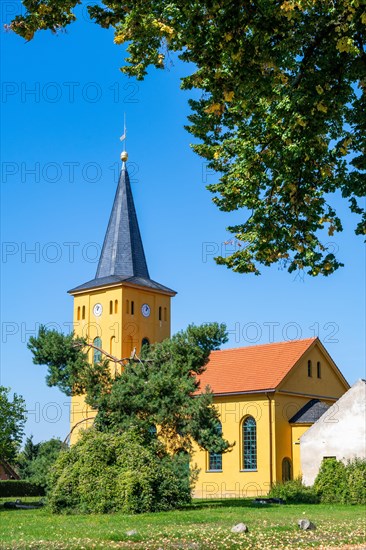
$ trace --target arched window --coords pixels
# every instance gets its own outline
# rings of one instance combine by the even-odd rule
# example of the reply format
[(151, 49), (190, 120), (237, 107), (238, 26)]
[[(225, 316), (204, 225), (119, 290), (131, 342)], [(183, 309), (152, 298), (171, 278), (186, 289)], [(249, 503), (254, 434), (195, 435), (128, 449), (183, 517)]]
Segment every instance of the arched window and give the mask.
[(165, 306), (164, 311), (164, 320), (166, 323), (167, 319), (167, 309)]
[(82, 318), (84, 321), (85, 317), (85, 306), (82, 306)]
[(118, 300), (115, 300), (114, 305), (114, 313), (117, 314), (118, 312)]
[(308, 360), (308, 368), (307, 366), (308, 372), (308, 377), (312, 377), (312, 361), (310, 360)]
[(109, 303), (109, 313), (112, 314), (113, 312), (113, 303), (112, 299)]
[(242, 426), (243, 455), (243, 470), (257, 470), (257, 443), (256, 424), (255, 419), (251, 416), (249, 416), (244, 419)]
[(292, 463), (290, 459), (286, 457), (282, 461), (282, 480), (283, 482), (290, 481), (292, 478)]
[(317, 363), (317, 378), (320, 379), (321, 377), (321, 364), (319, 360)]
[(134, 315), (134, 301), (131, 301), (131, 315)]
[(115, 351), (114, 346), (115, 348), (115, 336), (112, 336), (110, 339), (110, 354), (113, 355), (114, 355)]
[(163, 307), (159, 306), (158, 313), (158, 317), (159, 321), (162, 321), (162, 308)]
[(148, 338), (144, 337), (142, 340), (141, 344), (141, 348), (145, 347), (149, 347), (150, 346), (150, 342)]
[(129, 314), (130, 312), (130, 305), (129, 300), (126, 300), (126, 313)]
[[(96, 364), (96, 363), (100, 363), (102, 358), (102, 354), (100, 350), (94, 349), (93, 359), (93, 363)], [(97, 337), (93, 340), (93, 345), (99, 348), (103, 347), (102, 346), (102, 343), (101, 338)]]
[[(221, 471), (222, 469), (222, 453), (219, 453), (209, 452), (208, 457), (208, 470), (211, 471)], [(222, 433), (222, 426), (220, 422), (217, 425), (216, 430), (217, 428), (217, 433), (221, 435)]]
[(81, 314), (81, 310), (80, 305), (77, 309), (77, 320), (80, 320)]

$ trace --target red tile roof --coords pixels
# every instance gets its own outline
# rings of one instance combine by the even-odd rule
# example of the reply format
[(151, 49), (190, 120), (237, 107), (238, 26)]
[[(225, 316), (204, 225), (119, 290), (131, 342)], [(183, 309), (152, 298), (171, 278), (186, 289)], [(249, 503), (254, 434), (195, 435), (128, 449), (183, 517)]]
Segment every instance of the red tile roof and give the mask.
[(300, 340), (275, 343), (215, 351), (211, 352), (210, 359), (206, 369), (199, 377), (200, 383), (200, 391), (204, 390), (208, 384), (214, 394), (220, 394), (248, 392), (252, 392), (275, 389), (301, 357), (318, 338)]

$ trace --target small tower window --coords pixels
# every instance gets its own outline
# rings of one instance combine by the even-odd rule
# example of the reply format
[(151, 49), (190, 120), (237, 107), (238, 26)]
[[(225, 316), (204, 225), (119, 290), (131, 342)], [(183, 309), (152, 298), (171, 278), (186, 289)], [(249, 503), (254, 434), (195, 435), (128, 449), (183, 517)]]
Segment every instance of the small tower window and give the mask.
[(167, 309), (165, 306), (164, 311), (164, 321), (167, 321)]
[(112, 336), (110, 339), (110, 354), (112, 354), (113, 355), (115, 350), (114, 349), (115, 340), (115, 336)]
[(110, 301), (109, 304), (109, 313), (112, 314), (113, 312), (113, 301)]
[(118, 300), (115, 300), (114, 305), (114, 313), (117, 314), (118, 312)]
[(159, 305), (158, 314), (159, 321), (162, 321), (162, 307), (160, 306)]
[(320, 379), (321, 377), (321, 364), (319, 360), (317, 363), (317, 378)]
[(131, 301), (131, 315), (134, 315), (134, 301)]
[(77, 320), (79, 321), (81, 317), (81, 310), (80, 305), (77, 309)]
[(308, 360), (308, 364), (307, 369), (308, 373), (308, 377), (312, 377), (312, 364), (311, 360)]
[(85, 317), (85, 306), (82, 306), (82, 318), (84, 321)]
[(129, 300), (126, 300), (126, 313), (129, 314), (130, 312), (130, 304)]

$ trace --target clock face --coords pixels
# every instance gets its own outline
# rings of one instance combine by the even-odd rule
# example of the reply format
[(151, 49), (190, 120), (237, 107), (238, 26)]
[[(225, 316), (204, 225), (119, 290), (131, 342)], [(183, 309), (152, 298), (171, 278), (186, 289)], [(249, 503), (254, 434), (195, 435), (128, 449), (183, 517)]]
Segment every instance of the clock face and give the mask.
[(94, 316), (98, 317), (101, 316), (103, 309), (101, 304), (100, 303), (96, 303), (93, 308), (93, 312)]
[(145, 303), (145, 304), (142, 305), (141, 310), (143, 316), (145, 317), (149, 317), (150, 315), (151, 310), (149, 305)]

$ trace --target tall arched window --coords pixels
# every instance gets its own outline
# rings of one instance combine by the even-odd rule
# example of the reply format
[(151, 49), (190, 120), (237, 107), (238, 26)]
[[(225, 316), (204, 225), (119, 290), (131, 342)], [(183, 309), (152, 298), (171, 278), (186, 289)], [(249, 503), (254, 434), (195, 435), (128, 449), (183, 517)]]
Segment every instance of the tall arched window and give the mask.
[(110, 354), (113, 355), (114, 355), (115, 351), (115, 336), (112, 336), (110, 339)]
[[(222, 453), (209, 452), (208, 457), (208, 470), (211, 471), (221, 471), (222, 469)], [(217, 431), (221, 436), (222, 432), (222, 426), (220, 422), (218, 422), (216, 429)]]
[(292, 478), (292, 463), (290, 459), (286, 457), (282, 461), (282, 480), (283, 482), (290, 481)]
[(109, 313), (112, 314), (113, 312), (113, 303), (112, 299), (109, 303)]
[(162, 321), (162, 308), (163, 307), (159, 306), (158, 313), (158, 317), (159, 321)]
[(128, 314), (130, 313), (129, 300), (126, 300), (126, 313)]
[(86, 305), (82, 306), (82, 318), (84, 321), (85, 317), (85, 306)]
[(80, 305), (77, 309), (77, 320), (80, 320), (81, 314), (81, 310)]
[[(96, 363), (100, 363), (102, 358), (102, 354), (100, 350), (94, 349), (93, 359), (93, 363), (96, 364)], [(103, 347), (102, 346), (102, 343), (101, 338), (97, 337), (93, 340), (93, 345), (99, 348)]]
[(256, 424), (255, 419), (251, 416), (249, 416), (244, 419), (242, 426), (243, 456), (243, 470), (257, 470), (257, 441)]
[(118, 300), (115, 300), (114, 305), (114, 313), (117, 314), (118, 312)]

